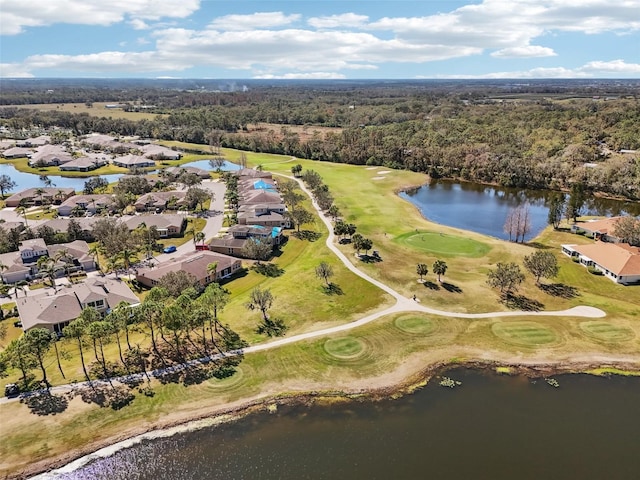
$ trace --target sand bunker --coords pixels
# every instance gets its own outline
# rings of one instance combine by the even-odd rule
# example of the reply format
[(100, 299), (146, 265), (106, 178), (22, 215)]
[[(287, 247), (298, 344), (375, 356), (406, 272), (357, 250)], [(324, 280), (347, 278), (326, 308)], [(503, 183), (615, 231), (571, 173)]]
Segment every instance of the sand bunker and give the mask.
[(378, 175), (385, 175), (389, 173), (390, 173), (392, 172), (388, 170), (385, 170), (377, 172)]
[(382, 176), (377, 176), (372, 178), (374, 180), (380, 180), (386, 178)]

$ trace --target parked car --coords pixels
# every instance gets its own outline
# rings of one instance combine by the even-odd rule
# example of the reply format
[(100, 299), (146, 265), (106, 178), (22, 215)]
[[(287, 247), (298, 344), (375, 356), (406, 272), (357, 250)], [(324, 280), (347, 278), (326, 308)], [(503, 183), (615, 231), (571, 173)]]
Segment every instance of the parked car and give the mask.
[(170, 253), (176, 252), (177, 248), (175, 245), (169, 245), (164, 248), (163, 251), (165, 254)]
[(20, 393), (20, 389), (18, 385), (11, 383), (6, 385), (5, 386), (5, 396), (9, 398), (12, 397), (18, 396)]

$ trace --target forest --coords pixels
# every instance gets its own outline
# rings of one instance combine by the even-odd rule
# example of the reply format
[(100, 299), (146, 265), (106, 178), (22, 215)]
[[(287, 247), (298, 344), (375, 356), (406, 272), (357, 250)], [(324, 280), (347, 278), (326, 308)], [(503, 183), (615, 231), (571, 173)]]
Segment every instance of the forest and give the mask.
[[(95, 132), (156, 138), (260, 152), (283, 154), (322, 161), (401, 168), (427, 173), (434, 178), (452, 178), (511, 187), (565, 190), (578, 181), (590, 192), (636, 200), (640, 200), (640, 163), (638, 126), (640, 122), (639, 84), (629, 83), (553, 83), (535, 82), (527, 86), (510, 84), (389, 82), (364, 83), (296, 82), (279, 85), (256, 85), (223, 91), (180, 89), (138, 85), (133, 88), (82, 88), (72, 86), (43, 91), (33, 87), (3, 91), (0, 112), (3, 124), (13, 131), (58, 126), (79, 135)], [(125, 110), (134, 110), (143, 105), (156, 115), (154, 119), (132, 120), (108, 117), (109, 111), (78, 114), (62, 110), (50, 111), (26, 110), (19, 105), (37, 102), (52, 103), (70, 101), (88, 103), (98, 100), (119, 102)]]

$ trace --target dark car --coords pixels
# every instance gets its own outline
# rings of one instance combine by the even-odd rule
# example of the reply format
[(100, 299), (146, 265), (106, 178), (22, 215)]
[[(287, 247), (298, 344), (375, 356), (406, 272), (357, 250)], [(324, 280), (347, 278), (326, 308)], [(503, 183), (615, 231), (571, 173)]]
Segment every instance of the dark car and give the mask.
[(18, 385), (12, 383), (10, 384), (5, 385), (5, 396), (8, 397), (15, 397), (19, 395), (20, 393), (20, 389)]

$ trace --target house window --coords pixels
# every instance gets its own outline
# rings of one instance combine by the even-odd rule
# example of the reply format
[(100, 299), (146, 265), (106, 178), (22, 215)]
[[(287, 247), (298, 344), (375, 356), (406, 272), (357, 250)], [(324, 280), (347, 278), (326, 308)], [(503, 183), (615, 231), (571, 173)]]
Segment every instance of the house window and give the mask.
[(104, 305), (104, 300), (97, 300), (95, 303), (96, 307), (103, 307)]

